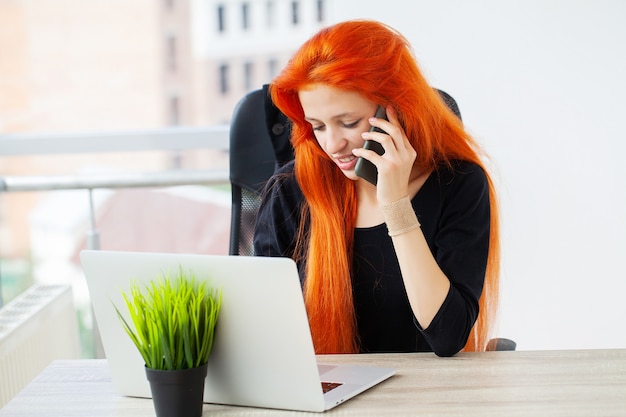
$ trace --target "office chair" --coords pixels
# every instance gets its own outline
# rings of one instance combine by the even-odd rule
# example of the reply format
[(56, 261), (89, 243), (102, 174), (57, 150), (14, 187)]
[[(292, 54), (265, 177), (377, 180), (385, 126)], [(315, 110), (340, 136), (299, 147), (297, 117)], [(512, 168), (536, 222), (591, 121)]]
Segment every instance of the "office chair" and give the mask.
[[(263, 188), (276, 169), (293, 158), (293, 150), (289, 141), (290, 135), (289, 120), (273, 104), (268, 94), (268, 84), (245, 95), (235, 106), (230, 126), (230, 174), (232, 205), (231, 212), (231, 226), (229, 255), (253, 255), (253, 234), (257, 211), (260, 205)], [(489, 341), (487, 350), (515, 350), (516, 344), (511, 339), (497, 338)], [(448, 107), (461, 119), (461, 114), (455, 99), (444, 91), (437, 90)]]

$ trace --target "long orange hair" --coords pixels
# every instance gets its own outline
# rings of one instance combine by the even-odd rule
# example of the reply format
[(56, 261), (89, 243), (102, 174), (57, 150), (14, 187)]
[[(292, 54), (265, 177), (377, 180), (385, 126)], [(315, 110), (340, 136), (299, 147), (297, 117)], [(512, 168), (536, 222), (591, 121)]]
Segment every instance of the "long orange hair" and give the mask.
[[(352, 294), (351, 277), (353, 238), (357, 214), (357, 202), (354, 182), (346, 178), (319, 146), (309, 123), (305, 121), (297, 91), (319, 82), (343, 90), (357, 92), (374, 103), (393, 106), (406, 133), (417, 154), (416, 164), (423, 169), (434, 169), (455, 159), (470, 161), (486, 169), (477, 145), (420, 72), (409, 43), (403, 36), (388, 26), (376, 21), (354, 20), (340, 23), (323, 29), (302, 45), (281, 73), (270, 85), (271, 99), (292, 122), (292, 140), (295, 156), (295, 175), (306, 200), (304, 219), (310, 219), (309, 234), (305, 236), (303, 226), (297, 242), (296, 260), (304, 260), (305, 269), (304, 296), (316, 353), (358, 353), (358, 339)], [(499, 234), (497, 201), (493, 182), (488, 172), (491, 214), (489, 255), (483, 291), (479, 304), (480, 312), (464, 350), (484, 350), (495, 317), (499, 288)]]

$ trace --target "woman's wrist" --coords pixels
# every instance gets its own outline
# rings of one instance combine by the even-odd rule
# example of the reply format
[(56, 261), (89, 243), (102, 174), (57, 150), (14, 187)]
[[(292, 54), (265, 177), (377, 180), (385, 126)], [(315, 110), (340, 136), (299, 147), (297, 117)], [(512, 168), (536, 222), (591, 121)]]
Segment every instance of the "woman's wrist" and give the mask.
[(389, 236), (394, 237), (411, 231), (420, 227), (420, 224), (414, 211), (409, 197), (408, 196), (391, 203), (383, 204), (381, 207), (387, 226)]

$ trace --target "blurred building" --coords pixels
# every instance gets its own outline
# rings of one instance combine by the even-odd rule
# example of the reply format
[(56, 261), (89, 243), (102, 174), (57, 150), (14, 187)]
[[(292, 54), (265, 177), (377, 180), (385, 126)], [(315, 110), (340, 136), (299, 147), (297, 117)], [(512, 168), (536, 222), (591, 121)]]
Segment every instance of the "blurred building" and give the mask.
[(39, 0), (1, 0), (0, 5), (0, 133), (68, 131), (147, 128), (175, 125), (203, 125), (228, 122), (234, 104), (244, 93), (270, 81), (304, 40), (326, 23), (325, 0)]
[(195, 84), (196, 90), (194, 108), (196, 114), (194, 119), (200, 123), (223, 123), (228, 121), (233, 107), (245, 92), (255, 89), (268, 82), (277, 74), (300, 44), (327, 23), (325, 0), (192, 0), (192, 54), (196, 65)]

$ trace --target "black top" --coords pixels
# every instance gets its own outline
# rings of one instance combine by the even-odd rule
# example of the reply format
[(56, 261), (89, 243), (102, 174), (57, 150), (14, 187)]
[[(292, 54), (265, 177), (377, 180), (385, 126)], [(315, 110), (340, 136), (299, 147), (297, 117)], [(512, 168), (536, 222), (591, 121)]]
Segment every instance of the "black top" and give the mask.
[[(490, 212), (488, 184), (484, 171), (476, 165), (458, 160), (451, 167), (445, 166), (432, 173), (412, 201), (420, 222), (422, 231), (437, 262), (451, 282), (450, 290), (443, 304), (427, 329), (422, 329), (413, 314), (409, 304), (394, 249), (385, 224), (355, 230), (352, 282), (361, 352), (399, 352), (432, 351), (441, 356), (453, 355), (463, 348), (478, 314), (478, 301), (483, 287), (489, 244)], [(293, 175), (294, 162), (290, 162), (281, 168), (270, 180), (258, 213), (254, 241), (255, 255), (292, 257), (295, 238), (300, 219), (301, 207), (304, 197)], [(297, 265), (303, 282), (303, 265)]]

